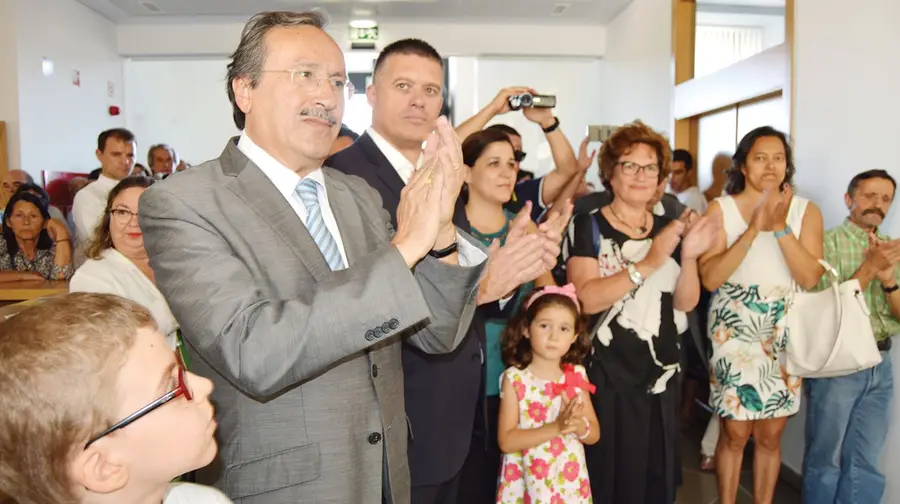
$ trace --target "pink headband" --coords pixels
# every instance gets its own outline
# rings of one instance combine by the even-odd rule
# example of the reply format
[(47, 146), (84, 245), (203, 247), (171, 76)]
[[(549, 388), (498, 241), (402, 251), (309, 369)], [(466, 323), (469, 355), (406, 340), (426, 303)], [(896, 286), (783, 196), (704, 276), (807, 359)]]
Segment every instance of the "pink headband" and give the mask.
[(556, 285), (547, 286), (536, 292), (529, 300), (525, 307), (526, 310), (530, 308), (535, 301), (542, 296), (549, 294), (561, 295), (567, 297), (573, 301), (576, 307), (577, 312), (580, 314), (580, 305), (574, 284), (570, 283), (564, 286), (554, 286)]

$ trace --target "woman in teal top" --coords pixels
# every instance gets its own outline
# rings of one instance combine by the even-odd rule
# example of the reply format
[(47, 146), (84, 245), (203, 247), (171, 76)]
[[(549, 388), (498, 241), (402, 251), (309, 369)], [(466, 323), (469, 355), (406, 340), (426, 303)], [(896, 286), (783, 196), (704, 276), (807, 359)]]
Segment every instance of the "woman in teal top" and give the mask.
[[(507, 322), (519, 309), (525, 297), (537, 286), (554, 284), (552, 275), (548, 273), (534, 281), (522, 285), (502, 302), (500, 312), (479, 306), (480, 316), (474, 319), (485, 323), (484, 360), (484, 379), (483, 388), (486, 398), (481, 402), (485, 409), (476, 416), (476, 426), (472, 446), (461, 476), (460, 489), (460, 501), (477, 502), (491, 502), (495, 501), (501, 455), (496, 437), (499, 406), (500, 379), (505, 367), (501, 356), (500, 339)], [(495, 130), (485, 130), (470, 135), (462, 144), (463, 158), (467, 171), (465, 191), (466, 213), (471, 235), (488, 247), (495, 239), (504, 245), (512, 220), (517, 216), (503, 209), (512, 196), (516, 180), (516, 166), (514, 150), (506, 134)], [(529, 232), (536, 232), (537, 227), (529, 222)]]

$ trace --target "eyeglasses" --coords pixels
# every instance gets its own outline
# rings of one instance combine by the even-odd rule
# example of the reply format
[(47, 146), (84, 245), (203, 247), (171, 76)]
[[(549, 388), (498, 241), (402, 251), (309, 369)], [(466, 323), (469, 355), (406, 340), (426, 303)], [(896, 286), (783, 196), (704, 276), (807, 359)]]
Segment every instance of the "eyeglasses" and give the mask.
[(177, 384), (176, 388), (168, 392), (159, 398), (147, 405), (90, 439), (83, 448), (86, 449), (95, 442), (104, 437), (112, 433), (129, 425), (135, 421), (176, 398), (183, 396), (190, 402), (193, 398), (193, 394), (186, 380), (186, 368), (179, 352), (175, 352), (177, 373)]
[(317, 78), (314, 73), (308, 70), (263, 70), (263, 72), (269, 72), (286, 73), (290, 74), (290, 80), (292, 84), (305, 91), (311, 92), (317, 89), (324, 82), (328, 82), (333, 93), (338, 94), (344, 94), (345, 99), (350, 100), (355, 93), (355, 89), (351, 81), (339, 77)]
[(125, 223), (129, 222), (133, 218), (138, 216), (138, 212), (133, 212), (129, 210), (121, 208), (109, 210), (110, 215), (118, 221)]
[(516, 162), (520, 162), (524, 160), (526, 156), (526, 153), (520, 150), (516, 151), (514, 151), (514, 158)]
[(617, 163), (621, 167), (623, 175), (633, 176), (637, 175), (641, 170), (648, 176), (655, 177), (659, 175), (660, 169), (658, 164), (640, 165), (636, 163), (626, 161)]

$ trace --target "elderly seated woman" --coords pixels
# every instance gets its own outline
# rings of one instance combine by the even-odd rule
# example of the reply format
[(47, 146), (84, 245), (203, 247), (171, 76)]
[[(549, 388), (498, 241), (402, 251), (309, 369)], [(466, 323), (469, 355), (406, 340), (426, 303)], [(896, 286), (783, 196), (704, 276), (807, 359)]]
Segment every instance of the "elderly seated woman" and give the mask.
[(0, 242), (0, 282), (11, 282), (29, 280), (68, 280), (73, 274), (71, 242), (69, 232), (65, 224), (51, 219), (46, 201), (30, 192), (18, 191), (11, 197), (5, 208), (2, 227), (3, 238)]
[(102, 220), (95, 230), (93, 238), (86, 250), (87, 261), (76, 271), (70, 283), (70, 292), (86, 292), (115, 294), (142, 305), (152, 313), (160, 329), (174, 348), (177, 342), (177, 324), (165, 299), (155, 285), (138, 220), (138, 202), (141, 195), (155, 180), (141, 176), (134, 176), (123, 179), (110, 192)]

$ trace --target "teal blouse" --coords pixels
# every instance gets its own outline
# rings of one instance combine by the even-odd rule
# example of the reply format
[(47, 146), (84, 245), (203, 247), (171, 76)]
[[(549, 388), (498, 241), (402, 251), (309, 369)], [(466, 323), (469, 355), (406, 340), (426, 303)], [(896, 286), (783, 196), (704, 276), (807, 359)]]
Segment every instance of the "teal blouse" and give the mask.
[[(485, 353), (486, 381), (486, 396), (498, 396), (500, 392), (500, 379), (506, 367), (502, 360), (501, 343), (502, 334), (508, 322), (508, 318), (490, 318), (485, 321), (486, 344)], [(494, 233), (483, 233), (472, 227), (469, 233), (484, 245), (489, 246), (495, 239), (499, 239), (501, 246), (505, 244), (510, 222), (515, 218), (515, 214), (506, 211), (507, 221), (501, 229)], [(533, 281), (520, 286), (513, 298), (508, 302), (512, 304), (508, 313), (514, 314), (518, 312), (526, 296), (530, 293), (534, 286)]]

